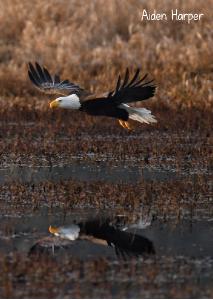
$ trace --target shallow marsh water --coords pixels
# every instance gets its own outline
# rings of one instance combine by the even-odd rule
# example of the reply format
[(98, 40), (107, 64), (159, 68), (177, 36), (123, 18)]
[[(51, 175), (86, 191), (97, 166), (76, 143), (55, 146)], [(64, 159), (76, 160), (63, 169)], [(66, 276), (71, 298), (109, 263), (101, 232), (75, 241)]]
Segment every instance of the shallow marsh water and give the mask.
[[(85, 285), (84, 293), (89, 285), (91, 279), (98, 284), (99, 280), (91, 271), (87, 264), (98, 264), (99, 260), (101, 267), (94, 267), (95, 272), (102, 270), (102, 265), (106, 264), (110, 272), (106, 271), (101, 272), (103, 284), (112, 285), (111, 296), (116, 297), (125, 289), (128, 297), (138, 297), (141, 285), (145, 280), (150, 287), (143, 291), (144, 296), (156, 295), (163, 296), (167, 295), (171, 281), (175, 288), (179, 283), (186, 283), (188, 288), (192, 287), (194, 291), (199, 289), (200, 295), (210, 295), (210, 289), (212, 278), (213, 254), (213, 246), (211, 242), (213, 238), (213, 220), (211, 216), (205, 217), (201, 210), (197, 217), (191, 218), (188, 212), (184, 218), (174, 220), (170, 214), (166, 220), (150, 210), (146, 213), (141, 206), (141, 214), (139, 210), (136, 217), (129, 209), (125, 214), (125, 208), (122, 214), (116, 216), (116, 210), (99, 210), (83, 208), (79, 209), (50, 207), (46, 201), (41, 206), (27, 214), (0, 214), (0, 252), (5, 258), (5, 265), (8, 259), (12, 261), (19, 257), (20, 263), (15, 264), (14, 269), (18, 265), (25, 265), (29, 262), (35, 264), (35, 275), (38, 268), (45, 273), (49, 267), (48, 264), (57, 263), (58, 270), (54, 276), (65, 276), (64, 281), (71, 276), (74, 285), (80, 283)], [(0, 185), (12, 187), (14, 183), (20, 183), (20, 188), (26, 184), (30, 186), (45, 182), (53, 182), (58, 185), (65, 181), (84, 182), (116, 184), (121, 182), (134, 187), (143, 180), (144, 184), (153, 181), (155, 185), (179, 182), (184, 182), (186, 174), (149, 166), (129, 166), (124, 163), (109, 165), (105, 162), (85, 163), (79, 161), (64, 165), (53, 165), (49, 167), (32, 167), (24, 165), (12, 165), (0, 170)], [(72, 224), (86, 223), (95, 220), (99, 220), (103, 223), (106, 219), (110, 220), (110, 225), (117, 229), (114, 237), (114, 244), (118, 235), (118, 245), (108, 244), (107, 238), (100, 243), (95, 242), (86, 238), (70, 241), (63, 239), (56, 239), (48, 230), (49, 226), (64, 226), (69, 228)], [(30, 278), (23, 273), (17, 278), (12, 268), (13, 280), (21, 280), (34, 288), (34, 273)], [(73, 293), (69, 286), (68, 290), (53, 282), (57, 285), (56, 294), (62, 293), (62, 295)], [(95, 288), (89, 295), (101, 295), (101, 290)], [(69, 264), (79, 260), (81, 264), (70, 269)], [(20, 295), (24, 295), (29, 290), (19, 286)], [(140, 242), (140, 249), (136, 249), (134, 245), (135, 238)], [(128, 272), (135, 268), (137, 273), (131, 277)], [(194, 181), (196, 175), (190, 175), (190, 180)], [(128, 234), (127, 244), (122, 244)], [(132, 285), (132, 289), (127, 289), (128, 285)], [(186, 291), (187, 296), (193, 293)], [(46, 285), (50, 279), (46, 278)], [(210, 194), (207, 200), (211, 201)], [(85, 280), (86, 273), (89, 277)], [(61, 274), (61, 268), (65, 269)], [(115, 271), (119, 265), (119, 270)]]
[[(63, 165), (41, 166), (11, 165), (8, 167), (0, 170), (0, 184), (3, 185), (8, 183), (17, 182), (22, 184), (29, 183), (35, 184), (47, 181), (59, 183), (65, 180), (72, 180), (88, 182), (92, 182), (121, 183), (134, 184), (143, 179), (145, 181), (166, 182), (183, 179), (185, 175), (168, 170), (151, 167), (129, 166), (125, 164), (118, 164), (110, 165), (105, 162), (89, 162), (75, 161), (71, 163)], [(121, 229), (136, 233), (140, 235), (145, 236), (153, 242), (157, 254), (180, 255), (185, 255), (197, 257), (204, 255), (211, 256), (213, 252), (213, 244), (208, 242), (213, 238), (213, 219), (209, 218), (190, 219), (190, 216), (178, 222), (165, 222), (158, 218), (156, 220), (150, 211), (148, 215), (139, 216), (138, 224), (133, 224), (126, 222)], [(51, 225), (63, 226), (71, 224), (74, 222), (85, 221), (95, 217), (101, 219), (112, 215), (110, 211), (101, 212), (82, 208), (81, 210), (63, 210), (59, 208), (50, 209), (44, 206), (27, 216), (23, 215), (18, 217), (14, 215), (8, 217), (0, 214), (0, 237), (1, 241), (0, 248), (3, 252), (12, 251), (22, 251), (28, 253), (29, 249), (37, 239), (50, 235), (47, 228)], [(97, 255), (99, 251), (93, 250), (74, 251), (73, 254), (77, 253), (82, 259), (84, 255), (93, 255), (94, 251)], [(104, 253), (106, 255), (115, 252), (108, 247)], [(132, 219), (136, 219), (133, 212)], [(124, 215), (124, 220), (129, 218)], [(191, 175), (192, 179), (196, 175)], [(99, 255), (103, 253), (101, 249)], [(73, 245), (74, 249), (77, 247)]]
[(38, 167), (34, 166), (32, 167), (24, 165), (12, 165), (6, 168), (0, 169), (0, 184), (11, 183), (9, 182), (30, 183), (38, 183), (44, 181), (50, 181), (59, 182), (63, 180), (73, 179), (78, 181), (102, 181), (112, 183), (122, 182), (129, 183), (134, 183), (142, 179), (149, 181), (151, 180), (164, 181), (175, 179), (177, 175), (174, 171), (168, 170), (160, 170), (160, 169), (136, 166), (126, 166), (125, 164), (121, 164), (110, 166), (106, 163), (102, 162), (91, 163), (78, 161), (63, 165), (43, 166)]
[[(137, 235), (145, 237), (152, 242), (157, 255), (196, 257), (197, 258), (208, 256), (212, 256), (213, 250), (213, 243), (209, 243), (213, 238), (213, 219), (201, 220), (194, 221), (188, 220), (183, 220), (176, 224), (171, 221), (166, 223), (162, 220), (157, 220), (153, 218), (151, 214), (131, 223), (124, 221), (128, 220), (125, 215), (112, 217), (111, 213), (106, 211), (101, 213), (91, 210), (74, 210), (66, 212), (57, 208), (50, 210), (45, 208), (29, 216), (17, 217), (0, 217), (0, 251), (7, 253), (11, 251), (15, 251), (22, 252), (27, 254), (32, 246), (40, 239), (48, 236), (52, 236), (48, 231), (49, 225), (58, 226), (64, 226), (68, 227), (73, 224), (95, 220), (102, 222), (107, 218), (117, 228), (123, 232), (131, 232), (133, 238)], [(115, 258), (115, 252), (113, 247), (92, 244), (88, 241), (74, 241), (66, 252), (69, 255), (83, 259), (89, 257), (101, 256)]]

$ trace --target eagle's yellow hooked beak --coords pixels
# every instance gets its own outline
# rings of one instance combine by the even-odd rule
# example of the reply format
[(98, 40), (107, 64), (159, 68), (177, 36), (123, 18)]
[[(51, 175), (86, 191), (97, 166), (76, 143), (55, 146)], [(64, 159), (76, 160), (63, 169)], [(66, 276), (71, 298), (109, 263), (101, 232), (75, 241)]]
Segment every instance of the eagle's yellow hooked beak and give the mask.
[(50, 224), (49, 228), (49, 232), (53, 234), (56, 234), (57, 235), (59, 231), (60, 230), (56, 227), (52, 227)]
[(49, 105), (51, 109), (56, 108), (60, 105), (59, 104), (58, 100), (55, 100), (51, 102), (50, 103)]

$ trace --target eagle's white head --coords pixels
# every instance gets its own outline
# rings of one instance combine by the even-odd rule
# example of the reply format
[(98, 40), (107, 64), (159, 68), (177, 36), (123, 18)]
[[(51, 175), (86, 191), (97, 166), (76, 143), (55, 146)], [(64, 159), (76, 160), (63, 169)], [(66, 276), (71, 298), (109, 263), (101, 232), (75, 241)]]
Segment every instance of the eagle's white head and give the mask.
[(56, 108), (58, 107), (68, 109), (79, 109), (81, 105), (79, 97), (75, 94), (71, 94), (71, 95), (64, 97), (59, 97), (55, 100), (50, 103), (50, 108)]

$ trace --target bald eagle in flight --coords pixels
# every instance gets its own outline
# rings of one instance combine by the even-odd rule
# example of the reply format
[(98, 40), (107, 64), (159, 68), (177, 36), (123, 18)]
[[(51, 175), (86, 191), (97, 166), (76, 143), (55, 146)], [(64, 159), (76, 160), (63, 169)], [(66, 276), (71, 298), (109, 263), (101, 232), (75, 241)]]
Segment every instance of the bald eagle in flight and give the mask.
[(58, 107), (66, 109), (72, 109), (81, 111), (94, 116), (104, 116), (118, 119), (121, 126), (127, 129), (131, 129), (128, 120), (131, 119), (139, 122), (148, 124), (157, 122), (155, 118), (151, 113), (151, 111), (144, 108), (135, 108), (128, 105), (129, 103), (148, 99), (154, 96), (156, 88), (152, 80), (150, 81), (145, 81), (148, 75), (147, 74), (141, 78), (140, 75), (140, 69), (137, 69), (133, 77), (129, 79), (129, 71), (127, 67), (123, 81), (119, 75), (115, 89), (104, 96), (100, 97), (96, 97), (87, 92), (78, 85), (67, 80), (61, 81), (58, 75), (51, 76), (48, 70), (44, 67), (41, 67), (36, 61), (35, 65), (29, 63), (28, 75), (33, 84), (40, 90), (48, 94), (57, 94), (62, 95), (50, 103), (50, 108), (54, 108)]

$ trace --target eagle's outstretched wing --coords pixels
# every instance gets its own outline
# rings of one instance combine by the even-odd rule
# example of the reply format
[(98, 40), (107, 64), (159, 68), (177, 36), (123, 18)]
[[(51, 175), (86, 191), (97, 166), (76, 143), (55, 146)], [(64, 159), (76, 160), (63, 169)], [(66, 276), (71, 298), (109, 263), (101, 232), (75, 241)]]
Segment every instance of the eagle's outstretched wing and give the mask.
[(91, 220), (77, 224), (81, 227), (80, 233), (89, 237), (92, 243), (94, 241), (90, 238), (95, 236), (95, 242), (98, 243), (98, 239), (102, 245), (104, 239), (110, 247), (111, 245), (115, 250), (116, 255), (124, 259), (128, 256), (135, 256), (147, 254), (154, 254), (155, 250), (152, 242), (144, 236), (121, 230), (110, 224), (110, 219), (102, 220), (104, 219), (95, 219)]
[(47, 94), (52, 94), (69, 95), (74, 93), (75, 94), (79, 95), (79, 96), (87, 92), (76, 84), (73, 83), (68, 80), (61, 81), (59, 76), (57, 75), (51, 76), (47, 69), (44, 67), (42, 67), (36, 62), (34, 67), (32, 63), (29, 63), (28, 75), (33, 84), (40, 90), (46, 93)]
[(119, 74), (115, 90), (112, 91), (108, 93), (107, 98), (115, 104), (118, 105), (122, 103), (128, 103), (145, 100), (149, 98), (154, 96), (156, 88), (155, 83), (154, 85), (153, 80), (145, 82), (143, 81), (147, 78), (148, 74), (147, 74), (141, 78), (139, 77), (140, 71), (140, 69), (137, 69), (134, 76), (130, 80), (129, 77), (129, 71), (127, 67), (123, 83)]

